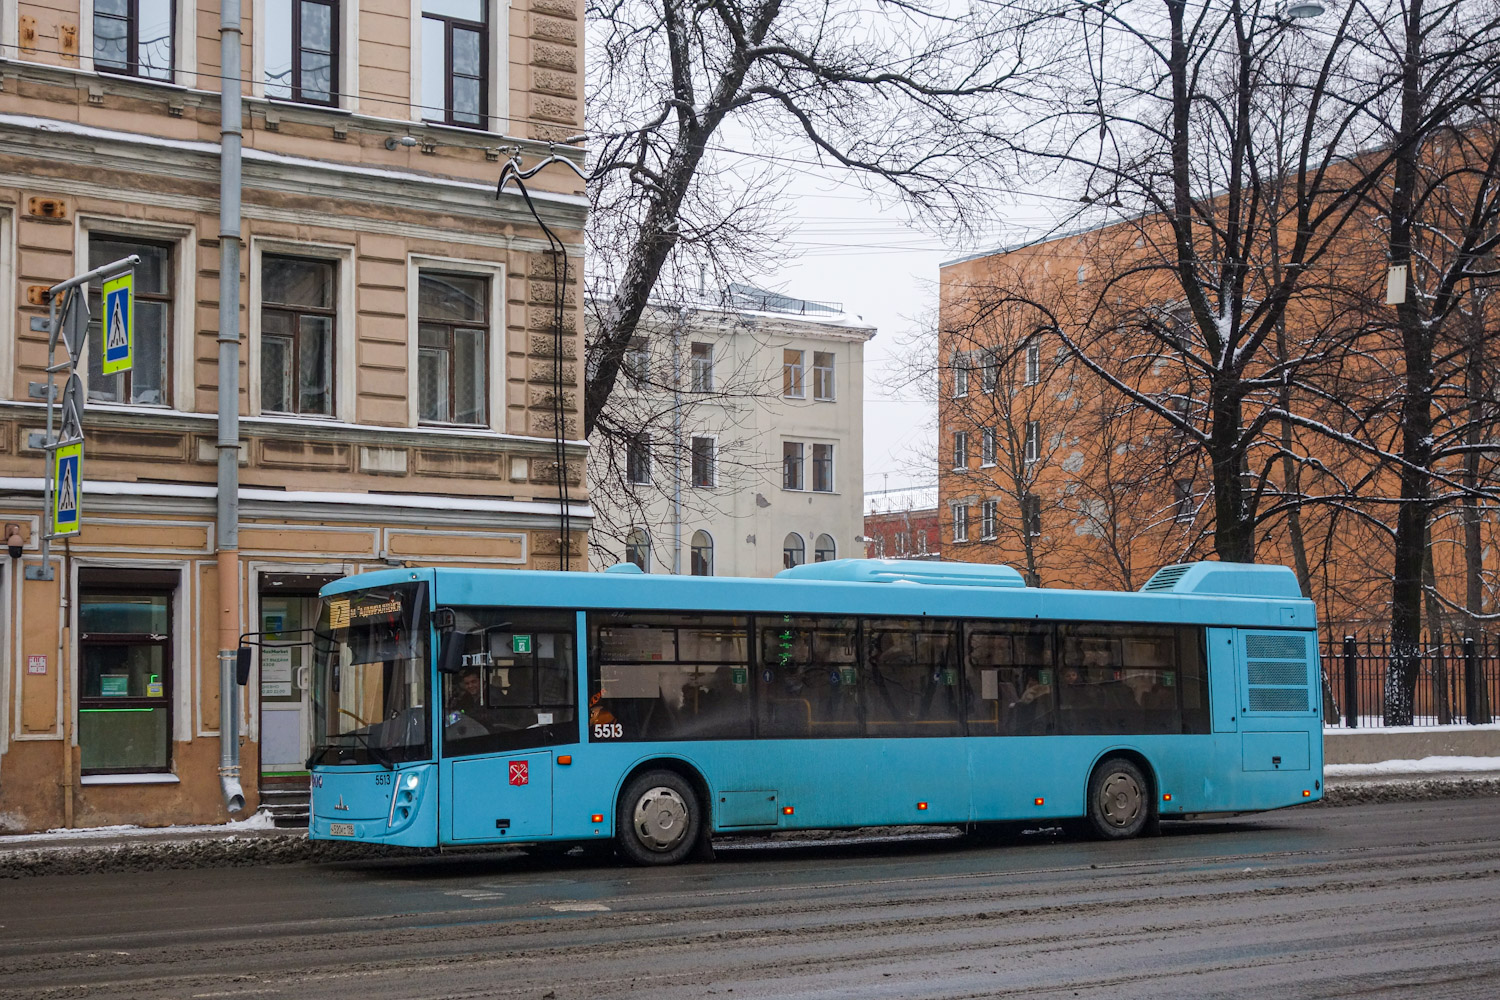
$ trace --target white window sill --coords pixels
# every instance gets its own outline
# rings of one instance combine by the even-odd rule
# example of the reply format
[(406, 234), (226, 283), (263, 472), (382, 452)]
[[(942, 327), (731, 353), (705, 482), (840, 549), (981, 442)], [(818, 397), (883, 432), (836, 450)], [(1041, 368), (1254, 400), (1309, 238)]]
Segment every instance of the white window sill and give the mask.
[(155, 784), (175, 784), (181, 782), (177, 775), (168, 773), (124, 773), (114, 774), (84, 775), (80, 777), (80, 785), (132, 785)]

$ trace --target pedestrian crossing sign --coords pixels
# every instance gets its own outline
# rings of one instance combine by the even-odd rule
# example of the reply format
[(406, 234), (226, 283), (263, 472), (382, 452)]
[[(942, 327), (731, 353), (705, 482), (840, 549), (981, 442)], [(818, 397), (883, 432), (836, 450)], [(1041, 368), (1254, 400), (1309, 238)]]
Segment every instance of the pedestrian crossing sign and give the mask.
[(107, 375), (130, 370), (133, 358), (133, 271), (127, 271), (103, 284), (103, 310), (102, 323), (104, 338), (104, 350), (102, 362), (102, 374)]
[(80, 531), (82, 485), (81, 476), (82, 442), (75, 442), (57, 449), (55, 453), (52, 531), (53, 536), (74, 534)]

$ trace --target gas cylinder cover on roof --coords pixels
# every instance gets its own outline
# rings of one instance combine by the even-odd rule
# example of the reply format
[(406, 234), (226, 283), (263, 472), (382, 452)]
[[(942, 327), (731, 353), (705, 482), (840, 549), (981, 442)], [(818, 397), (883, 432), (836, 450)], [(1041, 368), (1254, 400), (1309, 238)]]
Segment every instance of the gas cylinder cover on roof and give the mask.
[(1286, 566), (1208, 561), (1169, 565), (1157, 571), (1139, 590), (1144, 593), (1212, 595), (1246, 597), (1275, 597), (1299, 599), (1303, 597), (1294, 572)]

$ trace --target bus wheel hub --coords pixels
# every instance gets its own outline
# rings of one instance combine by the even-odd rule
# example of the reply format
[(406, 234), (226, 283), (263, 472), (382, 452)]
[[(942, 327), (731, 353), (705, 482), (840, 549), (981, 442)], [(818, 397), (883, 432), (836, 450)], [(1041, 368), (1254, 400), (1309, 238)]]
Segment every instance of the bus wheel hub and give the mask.
[(688, 831), (688, 807), (680, 795), (672, 789), (664, 786), (658, 786), (647, 791), (639, 798), (634, 811), (634, 827), (644, 845), (655, 851), (669, 851), (681, 841)]
[(1102, 810), (1108, 821), (1117, 826), (1126, 826), (1135, 818), (1141, 807), (1141, 791), (1130, 777), (1124, 774), (1113, 774), (1105, 782), (1101, 790)]

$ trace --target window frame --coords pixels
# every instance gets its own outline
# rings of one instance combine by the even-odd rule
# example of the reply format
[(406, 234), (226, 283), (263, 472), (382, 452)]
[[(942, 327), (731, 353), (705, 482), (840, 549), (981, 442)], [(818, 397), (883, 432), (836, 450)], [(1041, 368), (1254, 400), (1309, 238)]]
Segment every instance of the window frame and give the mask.
[(1040, 337), (1034, 336), (1026, 340), (1024, 382), (1028, 387), (1040, 384), (1041, 354)]
[(1040, 537), (1042, 533), (1041, 524), (1041, 496), (1028, 492), (1021, 495), (1020, 500), (1022, 519), (1022, 533), (1028, 537)]
[(988, 499), (981, 502), (980, 507), (980, 540), (995, 540), (998, 536), (997, 526), (998, 518), (998, 501), (994, 499)]
[(970, 359), (967, 352), (954, 350), (952, 354), (953, 384), (953, 398), (966, 398), (969, 394)]
[[(261, 416), (260, 382), (262, 377), (261, 342), (262, 328), (263, 276), (262, 261), (266, 255), (296, 257), (333, 264), (335, 268), (335, 313), (333, 357), (333, 413), (329, 416), (290, 414), (295, 417), (354, 422), (356, 415), (355, 383), (357, 346), (355, 342), (354, 307), (356, 289), (355, 248), (351, 245), (294, 242), (274, 237), (251, 237), (249, 253), (249, 298), (248, 303), (249, 357), (246, 378), (250, 416)], [(277, 412), (271, 416), (283, 419), (289, 415)]]
[(626, 442), (626, 459), (625, 468), (626, 482), (635, 485), (650, 485), (652, 481), (652, 467), (651, 442), (649, 436), (644, 433), (629, 435)]
[[(835, 452), (833, 443), (815, 443), (811, 445), (812, 475), (808, 484), (811, 492), (822, 493), (836, 493), (835, 466)], [(826, 476), (826, 482), (820, 487), (820, 468)], [(821, 459), (819, 454), (820, 448), (826, 452)]]
[[(813, 560), (815, 563), (833, 561), (837, 559), (837, 544), (832, 535), (826, 532), (821, 532), (814, 538), (814, 556)], [(821, 543), (826, 539), (828, 543), (826, 547)]]
[(1190, 524), (1195, 522), (1198, 508), (1194, 502), (1195, 498), (1192, 479), (1174, 479), (1173, 484), (1174, 499), (1173, 508), (1173, 522), (1179, 524)]
[[(260, 87), (260, 95), (271, 101), (300, 104), (316, 107), (338, 108), (343, 104), (345, 84), (342, 48), (345, 34), (344, 9), (346, 3), (353, 2), (357, 7), (357, 0), (289, 0), (291, 7), (291, 31), (290, 96), (268, 94), (270, 85), (265, 64), (265, 51), (270, 43), (264, 36), (266, 25), (255, 24), (258, 45), (263, 50), (259, 55), (255, 74)], [(310, 99), (302, 91), (302, 2), (314, 3), (330, 8), (330, 49), (329, 96), (327, 100)], [(254, 13), (269, 23), (268, 5), (273, 0), (260, 0)]]
[(981, 467), (992, 467), (997, 464), (998, 446), (998, 435), (995, 427), (984, 427), (981, 432)]
[[(784, 537), (782, 551), (783, 567), (787, 569), (806, 564), (806, 541), (800, 533), (795, 531), (791, 531)], [(796, 540), (795, 549), (791, 543), (792, 539)]]
[[(191, 32), (184, 32), (180, 22), (185, 4), (182, 0), (167, 0), (172, 5), (169, 20), (171, 34), (169, 62), (166, 77), (161, 77), (142, 74), (139, 67), (139, 0), (125, 0), (128, 12), (123, 19), (111, 14), (100, 14), (94, 0), (86, 0), (87, 7), (80, 3), (80, 25), (87, 24), (88, 37), (79, 39), (79, 49), (87, 52), (87, 68), (97, 73), (168, 85), (194, 86), (196, 79), (181, 79), (185, 74), (179, 71), (180, 60), (187, 63), (183, 36)], [(95, 24), (100, 17), (113, 20), (124, 20), (127, 25), (126, 45), (128, 56), (126, 69), (102, 65), (95, 54), (97, 35)]]
[[(444, 104), (440, 116), (432, 116), (433, 108), (423, 104), (422, 81), (413, 73), (413, 112), (417, 119), (427, 123), (472, 130), (491, 131), (491, 91), (494, 86), (492, 52), (491, 1), (479, 0), (484, 20), (479, 22), (447, 15), (428, 13), (419, 2), (413, 12), (414, 50), (421, 52), (424, 23), (428, 18), (443, 23), (444, 63), (442, 69)], [(453, 103), (453, 34), (455, 24), (480, 35), (479, 123), (455, 121)], [(425, 77), (433, 68), (424, 65), (420, 75)]]
[[(274, 252), (258, 256), (261, 275), (259, 294), (260, 316), (260, 348), (259, 352), (260, 378), (259, 390), (263, 393), (265, 373), (265, 317), (268, 312), (290, 314), (293, 318), (291, 361), (292, 409), (265, 411), (263, 396), (259, 396), (260, 404), (259, 412), (280, 415), (329, 419), (338, 417), (340, 402), (339, 384), (340, 346), (340, 302), (341, 275), (340, 260)], [(268, 258), (295, 260), (329, 266), (332, 272), (328, 290), (332, 305), (325, 309), (271, 302), (267, 299), (264, 269)], [(301, 319), (304, 315), (325, 317), (329, 320), (328, 335), (329, 341), (328, 384), (327, 388), (328, 402), (327, 412), (306, 411), (298, 408), (300, 401), (301, 333)]]
[[(179, 241), (155, 236), (139, 236), (127, 231), (121, 232), (107, 226), (97, 226), (83, 232), (84, 259), (91, 270), (92, 244), (95, 239), (165, 250), (167, 255), (164, 270), (167, 287), (166, 293), (143, 292), (137, 282), (133, 287), (133, 302), (156, 302), (165, 305), (165, 319), (162, 332), (165, 343), (161, 346), (162, 369), (161, 402), (136, 402), (134, 398), (135, 367), (120, 373), (104, 376), (104, 380), (118, 380), (122, 390), (120, 399), (95, 399), (92, 395), (95, 387), (89, 386), (87, 403), (136, 407), (175, 409), (178, 378), (177, 364), (179, 313), (176, 300), (181, 278), (179, 256), (183, 247)], [(102, 302), (102, 282), (90, 282), (87, 289), (92, 317), (90, 323), (90, 340), (94, 339), (92, 329), (96, 323), (103, 324), (102, 308), (96, 301), (96, 288)], [(138, 325), (132, 337), (138, 337), (140, 330)]]
[[(697, 529), (691, 537), (689, 547), (690, 564), (689, 568), (691, 576), (710, 577), (714, 575), (714, 541), (712, 535), (705, 529)], [(699, 546), (699, 536), (706, 540), (706, 545)], [(704, 571), (699, 573), (700, 565)]]
[(966, 471), (968, 467), (968, 431), (955, 431), (953, 439), (953, 471)]
[(805, 351), (799, 349), (783, 348), (783, 398), (794, 399), (806, 399), (805, 361)]
[[(717, 437), (713, 435), (693, 435), (690, 439), (690, 484), (697, 489), (713, 489), (718, 487), (717, 462)], [(700, 452), (700, 442), (706, 444), (707, 452)], [(700, 460), (707, 464), (700, 470)], [(700, 476), (700, 471), (707, 471), (705, 476)]]
[(1024, 449), (1024, 460), (1027, 465), (1040, 461), (1040, 450), (1041, 424), (1040, 420), (1027, 419), (1026, 424), (1026, 435)]
[[(407, 366), (408, 426), (472, 428), (483, 427), (503, 433), (507, 411), (501, 394), (505, 385), (505, 356), (506, 304), (504, 298), (507, 273), (504, 264), (412, 252), (407, 258)], [(483, 425), (428, 423), (420, 418), (419, 379), (418, 364), (420, 277), (423, 271), (485, 277), (489, 280), (488, 305), (489, 325), (487, 347), (486, 391), (487, 422)]]
[(643, 573), (650, 573), (652, 564), (652, 541), (649, 531), (643, 527), (633, 527), (626, 532), (623, 562), (633, 564), (639, 567)]
[(713, 344), (709, 342), (692, 342), (690, 346), (690, 390), (699, 393), (709, 393), (715, 391), (714, 380), (714, 357)]
[(950, 506), (952, 526), (952, 542), (957, 543), (965, 543), (969, 541), (968, 534), (968, 511), (969, 505), (965, 503), (955, 503)]
[(832, 351), (825, 352), (813, 351), (813, 393), (815, 401), (836, 402), (835, 374), (836, 356)]
[[(783, 473), (782, 490), (804, 492), (807, 483), (805, 465), (806, 455), (804, 442), (783, 440), (782, 469)], [(795, 477), (788, 474), (795, 470)]]

